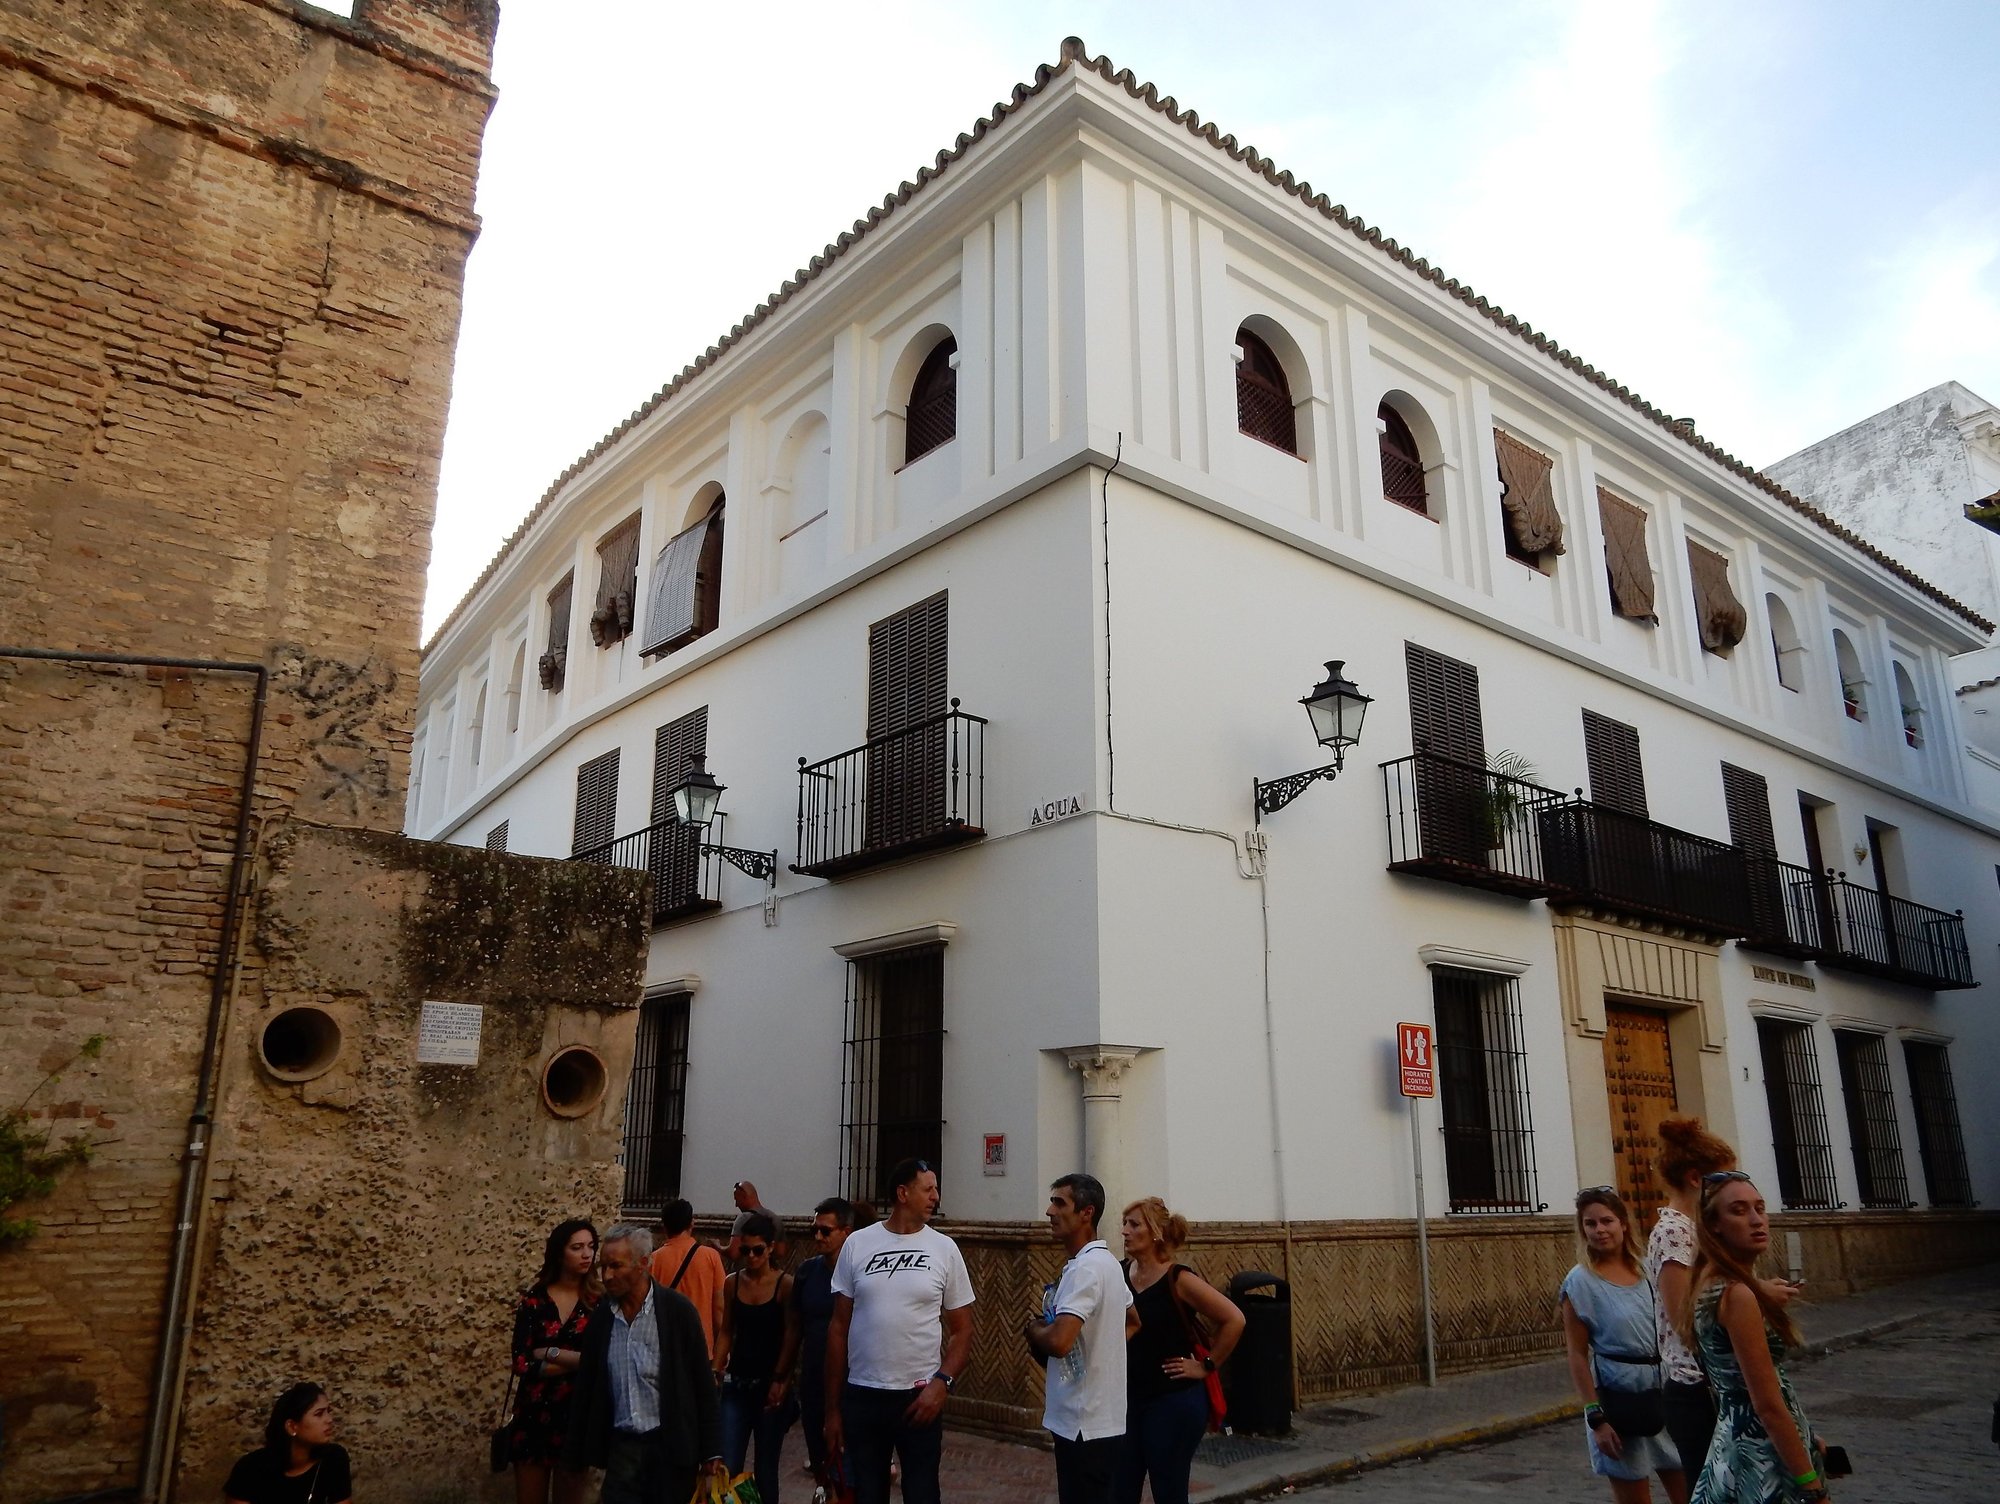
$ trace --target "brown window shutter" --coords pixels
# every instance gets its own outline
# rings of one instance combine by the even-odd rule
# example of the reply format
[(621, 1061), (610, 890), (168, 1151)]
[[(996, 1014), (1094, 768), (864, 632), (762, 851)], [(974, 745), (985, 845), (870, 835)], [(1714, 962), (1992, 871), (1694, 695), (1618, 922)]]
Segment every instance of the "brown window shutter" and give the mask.
[(872, 741), (944, 712), (948, 707), (948, 592), (942, 592), (870, 626), (868, 736)]
[(630, 635), (634, 625), (640, 517), (634, 514), (605, 537), (598, 547), (599, 563), (599, 582), (590, 624), (593, 641), (599, 647), (610, 646)]
[(1503, 525), (1509, 554), (1534, 564), (1543, 553), (1564, 553), (1562, 519), (1554, 501), (1552, 487), (1553, 459), (1497, 428), (1494, 432), (1495, 449), (1502, 488)]
[(539, 682), (544, 690), (561, 691), (565, 677), (574, 576), (572, 571), (549, 593), (550, 623), (546, 650), (538, 662)]
[(1593, 803), (1640, 817), (1648, 817), (1648, 809), (1637, 728), (1586, 709), (1582, 711), (1590, 794)]
[(1406, 670), (1409, 684), (1411, 727), (1414, 749), (1473, 763), (1482, 768), (1486, 765), (1478, 672), (1477, 667), (1412, 643), (1406, 643)]
[(1612, 603), (1618, 616), (1657, 625), (1653, 576), (1647, 540), (1647, 512), (1600, 487), (1597, 492)]
[(913, 382), (906, 414), (904, 464), (909, 464), (956, 437), (956, 396), (957, 372), (951, 361), (957, 352), (955, 338), (947, 337), (926, 356)]
[(1294, 455), (1298, 453), (1294, 402), (1283, 367), (1269, 345), (1246, 329), (1238, 330), (1237, 343), (1243, 355), (1237, 365), (1236, 388), (1240, 432)]
[(1747, 611), (1729, 584), (1727, 556), (1689, 540), (1687, 544), (1697, 622), (1703, 649), (1716, 654), (1724, 654), (1741, 642), (1747, 629)]
[(616, 804), (620, 749), (614, 749), (584, 763), (578, 767), (572, 849), (572, 856), (604, 846), (615, 839)]
[(725, 499), (719, 495), (706, 515), (689, 528), (668, 541), (658, 555), (651, 577), (645, 630), (640, 650), (643, 657), (669, 653), (715, 629), (718, 621)]
[(1776, 853), (1774, 829), (1767, 782), (1763, 776), (1724, 762), (1721, 766), (1731, 843), (1746, 852), (1768, 856)]
[(1383, 490), (1386, 499), (1424, 515), (1429, 515), (1425, 472), (1417, 442), (1407, 423), (1394, 407), (1385, 402), (1378, 406), (1379, 451)]
[(490, 852), (504, 853), (508, 850), (509, 821), (503, 820), (489, 831), (485, 838), (485, 849)]
[(657, 824), (675, 819), (671, 792), (683, 782), (690, 758), (707, 756), (708, 707), (703, 706), (656, 728), (650, 822)]
[(671, 913), (699, 896), (701, 881), (701, 853), (704, 831), (679, 825), (672, 803), (673, 790), (684, 780), (691, 758), (707, 756), (708, 707), (702, 706), (656, 729), (650, 820), (653, 826), (667, 825), (668, 829), (654, 831), (647, 852), (647, 867), (653, 879), (655, 913)]

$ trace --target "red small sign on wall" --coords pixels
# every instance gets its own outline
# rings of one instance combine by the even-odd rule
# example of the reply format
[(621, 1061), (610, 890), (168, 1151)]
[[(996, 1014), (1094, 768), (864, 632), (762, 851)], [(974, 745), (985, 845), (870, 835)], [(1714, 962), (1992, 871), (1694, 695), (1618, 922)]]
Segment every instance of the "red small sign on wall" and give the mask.
[(1397, 1038), (1400, 1092), (1405, 1097), (1430, 1098), (1436, 1095), (1433, 1029), (1428, 1025), (1413, 1023), (1397, 1023)]

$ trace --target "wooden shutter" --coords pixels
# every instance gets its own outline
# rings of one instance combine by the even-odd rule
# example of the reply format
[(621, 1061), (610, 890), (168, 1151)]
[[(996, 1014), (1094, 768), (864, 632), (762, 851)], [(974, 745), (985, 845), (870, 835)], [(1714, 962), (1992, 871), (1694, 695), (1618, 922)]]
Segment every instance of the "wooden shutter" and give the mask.
[[(948, 592), (942, 592), (870, 627), (867, 737), (872, 745), (867, 753), (864, 843), (870, 846), (891, 845), (920, 838), (941, 828), (944, 820), (946, 727), (942, 719), (948, 708)], [(910, 730), (927, 722), (934, 723), (919, 732)]]
[(1551, 490), (1553, 459), (1496, 427), (1494, 434), (1496, 457), (1502, 488), (1503, 523), (1509, 555), (1535, 563), (1544, 552), (1564, 553), (1564, 527)]
[(1412, 643), (1406, 643), (1406, 668), (1409, 682), (1411, 729), (1414, 748), (1484, 766), (1486, 762), (1477, 667)]
[(1776, 853), (1774, 829), (1767, 782), (1763, 776), (1724, 762), (1721, 767), (1731, 840), (1732, 844), (1749, 853), (1768, 856)]
[(1647, 512), (1600, 487), (1597, 492), (1612, 603), (1618, 616), (1657, 625), (1653, 575), (1647, 541)]
[(572, 856), (606, 845), (615, 839), (616, 805), (620, 750), (615, 748), (578, 767), (572, 849)]
[(914, 380), (906, 413), (904, 464), (911, 463), (956, 437), (956, 389), (957, 371), (953, 363), (957, 350), (955, 339), (947, 337), (927, 355)]
[[(670, 652), (714, 628), (714, 589), (712, 585), (703, 601), (703, 573), (712, 581), (719, 575), (722, 507), (720, 500), (705, 517), (667, 542), (657, 557), (649, 585), (648, 611), (641, 651), (642, 657)], [(704, 603), (708, 619), (704, 626)]]
[(1378, 446), (1384, 496), (1388, 500), (1428, 516), (1426, 480), (1418, 444), (1407, 423), (1395, 409), (1386, 402), (1378, 405)]
[(634, 626), (640, 519), (637, 513), (616, 527), (599, 545), (599, 582), (590, 624), (593, 641), (600, 647), (610, 646), (630, 635)]
[(1591, 801), (1642, 818), (1649, 816), (1637, 728), (1586, 709), (1582, 711)]
[(560, 692), (565, 679), (571, 608), (574, 580), (573, 572), (565, 575), (549, 595), (550, 623), (546, 649), (538, 663), (539, 679), (542, 689)]
[(1729, 585), (1727, 556), (1689, 540), (1687, 546), (1697, 623), (1703, 648), (1715, 654), (1725, 654), (1742, 640), (1747, 630), (1747, 611)]
[(650, 819), (654, 828), (646, 862), (654, 882), (656, 912), (672, 912), (699, 896), (701, 831), (680, 825), (673, 806), (672, 792), (685, 778), (691, 758), (707, 756), (706, 739), (709, 707), (703, 706), (656, 728)]
[(671, 793), (683, 780), (691, 757), (706, 757), (708, 707), (703, 706), (656, 728), (650, 820), (655, 824), (675, 819)]
[(1237, 365), (1236, 388), (1240, 432), (1294, 455), (1298, 454), (1294, 403), (1282, 365), (1266, 343), (1247, 330), (1239, 330), (1236, 341), (1243, 355)]

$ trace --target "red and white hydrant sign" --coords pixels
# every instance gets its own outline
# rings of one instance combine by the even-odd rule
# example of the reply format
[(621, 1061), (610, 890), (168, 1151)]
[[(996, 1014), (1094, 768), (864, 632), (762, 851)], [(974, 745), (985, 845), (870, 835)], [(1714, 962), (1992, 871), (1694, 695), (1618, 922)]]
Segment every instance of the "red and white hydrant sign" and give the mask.
[(1397, 1036), (1400, 1092), (1403, 1096), (1413, 1098), (1430, 1098), (1436, 1095), (1433, 1031), (1430, 1026), (1416, 1023), (1398, 1023)]

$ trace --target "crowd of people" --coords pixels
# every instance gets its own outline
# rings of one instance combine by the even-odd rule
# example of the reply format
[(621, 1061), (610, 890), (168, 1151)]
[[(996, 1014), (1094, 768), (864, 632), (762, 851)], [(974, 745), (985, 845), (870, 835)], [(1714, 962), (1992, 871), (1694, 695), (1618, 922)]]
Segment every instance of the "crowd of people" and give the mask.
[[(548, 1234), (541, 1269), (517, 1303), (507, 1423), (494, 1438), (494, 1466), (513, 1468), (518, 1504), (579, 1504), (589, 1469), (602, 1469), (602, 1504), (685, 1504), (701, 1481), (751, 1470), (763, 1504), (781, 1504), (781, 1445), (801, 1420), (809, 1465), (824, 1499), (886, 1504), (898, 1469), (904, 1504), (939, 1504), (943, 1410), (972, 1356), (974, 1291), (958, 1244), (930, 1224), (939, 1203), (935, 1167), (913, 1158), (891, 1171), (886, 1212), (833, 1195), (814, 1208), (811, 1256), (786, 1273), (782, 1222), (740, 1181), (727, 1255), (696, 1237), (687, 1201), (667, 1205), (660, 1226), (563, 1221)], [(1730, 1147), (1690, 1118), (1661, 1124), (1657, 1172), (1669, 1195), (1642, 1251), (1635, 1216), (1614, 1186), (1587, 1187), (1575, 1197), (1580, 1259), (1561, 1284), (1558, 1303), (1570, 1370), (1583, 1405), (1588, 1461), (1620, 1504), (1643, 1504), (1657, 1474), (1672, 1504), (1813, 1504), (1826, 1499), (1829, 1454), (1808, 1427), (1780, 1361), (1798, 1335), (1787, 1308), (1798, 1286), (1756, 1274), (1770, 1237), (1764, 1201)], [(1186, 1504), (1196, 1447), (1224, 1410), (1217, 1372), (1243, 1336), (1243, 1311), (1179, 1260), (1189, 1225), (1156, 1197), (1133, 1201), (1120, 1216), (1121, 1261), (1104, 1239), (1105, 1188), (1080, 1172), (1052, 1183), (1046, 1220), (1068, 1259), (1021, 1332), (1046, 1374), (1045, 1411), (1061, 1504), (1160, 1504)], [(261, 1447), (236, 1464), (224, 1492), (236, 1504), (351, 1504), (352, 1480), (324, 1389), (300, 1383), (278, 1398)]]

